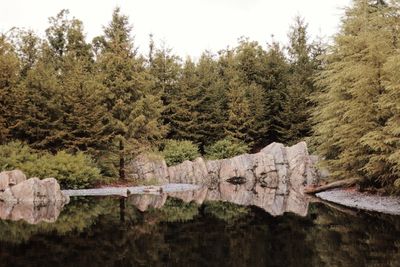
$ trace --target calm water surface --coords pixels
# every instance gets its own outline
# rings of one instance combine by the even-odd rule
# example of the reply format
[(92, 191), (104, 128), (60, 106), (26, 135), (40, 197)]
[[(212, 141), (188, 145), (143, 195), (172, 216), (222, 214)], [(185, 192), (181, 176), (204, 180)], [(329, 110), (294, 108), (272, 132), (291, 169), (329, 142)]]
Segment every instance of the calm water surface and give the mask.
[[(221, 193), (205, 198), (206, 193), (185, 195), (134, 195), (127, 198), (107, 197), (75, 198), (65, 207), (30, 207), (24, 206), (10, 207), (0, 202), (0, 256), (0, 266), (103, 266), (255, 266), (400, 266), (400, 217), (372, 214), (345, 209), (320, 203), (297, 203), (300, 208), (299, 213), (292, 207), (286, 207), (289, 199), (277, 200), (275, 204), (255, 189), (248, 194), (241, 190), (239, 185), (232, 191), (225, 191), (231, 195), (238, 194), (229, 201), (223, 198)], [(284, 215), (276, 215), (280, 212), (278, 203), (284, 203), (285, 209)], [(263, 202), (250, 198), (262, 198)], [(304, 212), (304, 206), (308, 212)]]

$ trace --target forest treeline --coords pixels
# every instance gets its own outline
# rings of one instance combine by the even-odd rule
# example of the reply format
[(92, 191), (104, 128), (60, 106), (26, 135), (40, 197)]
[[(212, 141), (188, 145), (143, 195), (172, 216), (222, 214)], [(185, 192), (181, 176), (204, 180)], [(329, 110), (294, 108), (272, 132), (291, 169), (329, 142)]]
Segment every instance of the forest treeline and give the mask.
[(297, 17), (288, 31), (288, 44), (284, 45), (274, 41), (266, 46), (245, 38), (239, 39), (238, 46), (222, 50), (215, 54), (206, 51), (196, 60), (178, 57), (169, 48), (150, 40), (147, 54), (140, 54), (134, 41), (134, 31), (128, 19), (118, 8), (113, 11), (111, 20), (104, 28), (104, 33), (88, 43), (81, 20), (70, 18), (67, 9), (50, 18), (45, 38), (41, 38), (32, 31), (14, 30), (0, 35), (0, 142), (4, 144), (16, 140), (24, 142), (34, 149), (55, 153), (64, 150), (72, 153), (83, 152), (93, 157), (104, 175), (115, 176), (117, 170), (123, 179), (125, 161), (146, 150), (161, 150), (168, 139), (193, 141), (203, 153), (211, 145), (222, 140), (246, 145), (254, 151), (272, 142), (294, 143), (305, 139), (327, 163), (335, 178), (364, 177), (367, 185), (394, 189), (400, 184), (400, 55), (398, 42), (400, 27), (399, 1), (354, 0), (352, 6), (346, 9), (339, 31), (330, 45), (324, 45), (322, 41), (308, 40), (307, 25), (302, 18)]

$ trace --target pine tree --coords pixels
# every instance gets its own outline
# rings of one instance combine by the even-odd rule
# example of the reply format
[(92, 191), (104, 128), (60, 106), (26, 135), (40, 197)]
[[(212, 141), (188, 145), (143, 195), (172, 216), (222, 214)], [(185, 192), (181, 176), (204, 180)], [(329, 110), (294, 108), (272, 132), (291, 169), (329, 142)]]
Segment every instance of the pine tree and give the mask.
[(83, 26), (81, 21), (74, 19), (68, 22), (66, 35), (66, 50), (62, 58), (61, 67), (62, 71), (59, 78), (61, 85), (63, 94), (62, 96), (63, 100), (62, 104), (63, 118), (62, 124), (57, 133), (62, 136), (62, 148), (74, 151), (87, 151), (97, 156), (107, 150), (112, 136), (112, 132), (109, 126), (110, 121), (110, 117), (106, 109), (102, 104), (103, 98), (102, 92), (105, 90), (99, 79), (99, 75), (94, 72), (94, 62), (90, 44), (86, 43), (83, 31)]
[(221, 77), (220, 71), (217, 60), (214, 57), (210, 52), (206, 51), (201, 56), (196, 66), (196, 71), (198, 78), (197, 92), (198, 108), (197, 107), (198, 115), (197, 121), (198, 125), (198, 132), (201, 136), (195, 142), (199, 143), (202, 150), (205, 146), (211, 144), (224, 137), (224, 131), (222, 126), (226, 120), (226, 103), (227, 101), (225, 83)]
[[(154, 81), (153, 86), (153, 94), (160, 95), (163, 103), (164, 109), (162, 113), (163, 124), (168, 126), (172, 123), (173, 119), (171, 118), (174, 114), (174, 109), (175, 107), (173, 103), (178, 94), (179, 88), (179, 78), (181, 70), (181, 59), (177, 56), (172, 54), (172, 50), (165, 47), (158, 48), (160, 49), (155, 48), (154, 42), (151, 39), (149, 58), (149, 72)], [(169, 136), (170, 138), (173, 134), (169, 132)]]
[(20, 85), (15, 90), (23, 104), (19, 106), (19, 110), (15, 112), (16, 118), (15, 126), (11, 128), (12, 133), (15, 138), (28, 142), (33, 147), (39, 149), (45, 149), (55, 152), (63, 147), (63, 137), (62, 133), (63, 125), (63, 111), (62, 106), (64, 93), (61, 86), (60, 79), (62, 72), (61, 66), (66, 44), (66, 34), (68, 23), (66, 19), (67, 11), (63, 10), (55, 16), (49, 19), (51, 23), (50, 27), (46, 30), (47, 40), (43, 42), (31, 32), (20, 32), (16, 41), (22, 65), (21, 72), (22, 79)]
[(199, 100), (200, 96), (198, 88), (199, 81), (196, 72), (196, 64), (189, 58), (187, 58), (183, 66), (177, 86), (177, 91), (170, 95), (171, 102), (169, 103), (170, 107), (170, 131), (169, 138), (179, 140), (188, 140), (196, 143), (200, 140), (201, 136), (199, 133)]
[(15, 106), (20, 104), (21, 99), (15, 98), (14, 89), (17, 85), (19, 80), (19, 75), (20, 63), (16, 53), (11, 43), (7, 39), (6, 35), (0, 35), (0, 144), (5, 143), (9, 135), (9, 127), (13, 126), (15, 122), (13, 118), (15, 115)]
[(281, 133), (284, 141), (291, 143), (297, 142), (302, 139), (311, 135), (311, 109), (313, 105), (311, 101), (311, 97), (315, 90), (313, 79), (317, 67), (312, 58), (313, 46), (308, 43), (307, 30), (307, 25), (302, 18), (296, 16), (294, 24), (291, 27), (289, 34), (289, 42), (288, 51), (290, 63), (289, 76), (289, 82), (287, 90), (287, 101), (285, 104), (283, 111), (283, 120), (284, 124)]
[(265, 85), (263, 86), (266, 93), (265, 104), (266, 102), (265, 120), (267, 124), (266, 143), (275, 142), (284, 142), (282, 131), (284, 127), (285, 118), (283, 112), (288, 98), (287, 89), (289, 82), (289, 65), (282, 49), (278, 43), (274, 42), (269, 47), (266, 56), (266, 60)]
[(250, 134), (251, 128), (252, 123), (253, 125), (254, 118), (251, 113), (251, 106), (247, 97), (247, 89), (245, 85), (240, 82), (239, 78), (233, 77), (229, 83), (229, 90), (227, 95), (228, 103), (228, 119), (225, 128), (226, 132), (226, 136), (238, 141), (243, 141), (251, 145), (252, 145), (253, 140)]
[(268, 129), (268, 125), (265, 119), (266, 107), (265, 98), (266, 100), (266, 94), (264, 89), (259, 85), (252, 83), (247, 88), (247, 97), (249, 101), (250, 108), (252, 116), (252, 123), (249, 130), (249, 134), (252, 140), (254, 140), (254, 144), (255, 148), (259, 148), (259, 147), (264, 145), (266, 140), (266, 136)]
[(378, 1), (356, 0), (351, 8), (347, 9), (340, 32), (335, 38), (335, 42), (330, 51), (325, 68), (319, 75), (318, 84), (325, 92), (318, 98), (319, 106), (315, 113), (316, 125), (315, 130), (320, 154), (325, 156), (330, 167), (333, 175), (339, 178), (348, 177), (361, 177), (371, 182), (383, 185), (393, 184), (397, 176), (398, 131), (397, 117), (398, 113), (396, 99), (397, 82), (394, 69), (396, 65), (393, 60), (398, 49), (399, 26), (399, 6), (393, 3), (388, 4)]
[(24, 78), (27, 76), (27, 72), (33, 68), (38, 59), (40, 50), (41, 40), (34, 32), (30, 30), (26, 31), (22, 30), (19, 30), (16, 35), (16, 38), (13, 40), (15, 44), (17, 54), (19, 59), (21, 63), (21, 77)]
[(19, 89), (23, 100), (23, 104), (19, 111), (20, 115), (18, 122), (13, 130), (13, 136), (20, 140), (24, 140), (30, 144), (35, 148), (40, 149), (48, 149), (55, 153), (62, 143), (62, 136), (58, 136), (54, 134), (62, 121), (61, 96), (63, 94), (59, 82), (57, 72), (52, 64), (48, 64), (48, 57), (44, 55), (49, 47), (43, 43), (42, 51), (35, 65), (27, 72), (27, 76), (22, 82)]
[(118, 143), (119, 163), (119, 175), (121, 179), (125, 179), (125, 158), (135, 152), (136, 153), (145, 146), (149, 145), (157, 139), (161, 138), (165, 132), (163, 128), (159, 127), (162, 108), (162, 104), (159, 98), (150, 94), (152, 87), (152, 82), (144, 66), (144, 61), (136, 55), (136, 51), (133, 46), (133, 41), (131, 35), (132, 28), (129, 24), (127, 16), (121, 14), (118, 8), (114, 10), (110, 24), (105, 29), (104, 35), (100, 38), (96, 38), (96, 46), (100, 48), (98, 56), (98, 65), (99, 71), (103, 73), (102, 78), (102, 82), (105, 88), (104, 96), (105, 96), (104, 104), (112, 117), (111, 123), (115, 139)]
[(255, 146), (259, 147), (265, 144), (268, 130), (268, 121), (264, 119), (267, 111), (267, 105), (266, 96), (267, 98), (268, 76), (265, 75), (268, 71), (268, 66), (267, 61), (268, 59), (266, 51), (256, 42), (252, 42), (247, 39), (241, 39), (238, 46), (235, 50), (234, 68), (238, 71), (238, 74), (242, 82), (247, 85), (247, 96), (250, 104), (253, 117), (253, 122), (249, 131), (251, 138), (255, 142)]

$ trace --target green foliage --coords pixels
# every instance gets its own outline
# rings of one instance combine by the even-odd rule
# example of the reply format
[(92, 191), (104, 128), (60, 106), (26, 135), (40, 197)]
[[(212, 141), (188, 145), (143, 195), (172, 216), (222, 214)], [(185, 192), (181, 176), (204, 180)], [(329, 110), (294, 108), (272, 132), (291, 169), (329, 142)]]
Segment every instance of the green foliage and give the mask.
[(167, 165), (172, 166), (170, 165), (175, 165), (182, 162), (186, 160), (193, 160), (197, 157), (200, 156), (198, 149), (198, 147), (190, 141), (173, 140), (170, 140), (166, 141), (165, 146), (162, 152), (163, 155), (166, 161)]
[(14, 124), (15, 108), (15, 103), (17, 94), (15, 94), (15, 88), (17, 84), (19, 76), (19, 65), (20, 63), (14, 48), (13, 47), (6, 37), (0, 34), (0, 144), (4, 142), (9, 135), (9, 128)]
[(253, 140), (250, 135), (251, 126), (254, 122), (254, 118), (251, 113), (250, 102), (246, 95), (246, 89), (245, 85), (235, 78), (230, 81), (229, 86), (229, 90), (227, 95), (228, 99), (228, 119), (226, 122), (226, 135), (234, 139), (251, 143)]
[(319, 105), (314, 114), (316, 125), (314, 129), (319, 154), (325, 156), (333, 176), (339, 179), (345, 177), (363, 177), (366, 183), (400, 192), (398, 187), (393, 186), (395, 182), (400, 176), (400, 162), (399, 99), (399, 45), (397, 41), (400, 36), (400, 31), (398, 27), (400, 23), (399, 6), (391, 2), (386, 4), (381, 1), (374, 3), (370, 1), (354, 1), (353, 6), (347, 10), (340, 32), (335, 38), (335, 42), (330, 48), (330, 52), (326, 59), (327, 65), (318, 76), (318, 84), (324, 91), (317, 99)]
[[(165, 132), (165, 128), (161, 126), (162, 101), (159, 94), (154, 94), (153, 80), (145, 69), (143, 59), (137, 56), (131, 35), (132, 28), (126, 15), (121, 14), (120, 9), (116, 8), (113, 13), (111, 22), (104, 30), (104, 35), (97, 38), (97, 55), (96, 68), (101, 74), (99, 79), (104, 87), (102, 103), (105, 106), (110, 117), (109, 125), (113, 134), (113, 139), (117, 141), (117, 147), (110, 150), (118, 154), (119, 158), (118, 162), (120, 179), (125, 179), (125, 160), (134, 154), (140, 153), (143, 148), (150, 146), (163, 137)], [(116, 144), (111, 142), (110, 145)]]
[(307, 35), (307, 25), (301, 17), (296, 17), (294, 23), (291, 27), (288, 35), (289, 41), (288, 51), (290, 64), (289, 69), (288, 84), (286, 89), (287, 99), (281, 113), (282, 127), (279, 131), (281, 136), (281, 140), (290, 144), (295, 143), (311, 135), (311, 111), (314, 104), (311, 100), (311, 96), (316, 92), (316, 88), (313, 79), (316, 71), (319, 66), (319, 62), (316, 57), (319, 54), (314, 51), (322, 48), (316, 44), (310, 44)]
[(181, 75), (177, 85), (178, 85), (173, 92), (172, 89), (166, 98), (166, 104), (165, 122), (169, 124), (170, 130), (168, 136), (173, 139), (180, 140), (190, 140), (195, 142), (199, 140), (201, 136), (199, 132), (199, 110), (198, 112), (199, 104), (199, 97), (200, 95), (198, 85), (198, 78), (196, 74), (196, 64), (189, 59), (187, 59), (179, 73)]
[[(210, 145), (228, 136), (238, 144), (243, 142), (254, 151), (271, 142), (293, 143), (302, 140), (309, 140), (330, 167), (333, 177), (364, 177), (369, 184), (386, 187), (390, 192), (399, 192), (400, 162), (400, 139), (399, 52), (400, 24), (399, 7), (396, 2), (354, 0), (353, 6), (347, 9), (339, 32), (326, 52), (323, 44), (308, 40), (306, 23), (298, 16), (289, 30), (287, 47), (273, 41), (265, 50), (259, 43), (245, 38), (240, 38), (237, 46), (214, 54), (206, 50), (196, 62), (189, 58), (184, 61), (165, 47), (157, 48), (151, 39), (149, 56), (140, 55), (134, 44), (129, 18), (115, 8), (110, 22), (104, 29), (104, 34), (87, 44), (82, 21), (68, 18), (68, 10), (63, 10), (49, 20), (49, 25), (44, 40), (30, 31), (18, 31), (16, 35), (0, 35), (0, 144), (18, 140), (25, 142), (35, 149), (51, 152), (59, 157), (56, 164), (62, 165), (68, 156), (56, 153), (63, 150), (73, 153), (81, 151), (92, 155), (104, 175), (125, 178), (125, 161), (151, 147), (159, 147), (163, 139), (187, 140), (199, 146), (201, 152), (211, 153), (213, 158), (226, 157), (240, 152), (232, 152), (233, 147), (225, 141), (215, 147)], [(169, 165), (198, 156), (198, 150), (193, 145), (170, 143), (164, 151)]]
[(20, 169), (29, 177), (37, 177), (41, 178), (52, 177), (56, 178), (60, 184), (62, 188), (87, 188), (100, 180), (101, 178), (99, 169), (95, 167), (91, 159), (81, 152), (74, 155), (61, 151), (54, 155), (47, 153), (34, 151), (26, 145), (19, 142), (13, 142), (0, 146), (0, 165), (1, 171), (6, 170)]
[(234, 156), (246, 153), (249, 151), (249, 146), (247, 145), (243, 142), (238, 142), (234, 140), (227, 138), (220, 140), (213, 144), (205, 147), (205, 154), (206, 158), (211, 159), (221, 159), (234, 157)]

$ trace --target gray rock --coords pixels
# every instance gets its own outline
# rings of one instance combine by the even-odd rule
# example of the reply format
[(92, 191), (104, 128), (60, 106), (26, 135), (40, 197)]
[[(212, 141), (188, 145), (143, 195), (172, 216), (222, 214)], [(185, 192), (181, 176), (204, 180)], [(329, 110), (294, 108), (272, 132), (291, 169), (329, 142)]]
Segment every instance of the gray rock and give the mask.
[(307, 146), (305, 142), (301, 142), (293, 146), (287, 147), (279, 143), (273, 143), (262, 149), (259, 153), (253, 154), (244, 154), (232, 158), (219, 160), (206, 160), (199, 158), (193, 161), (186, 161), (180, 164), (168, 167), (162, 159), (151, 160), (143, 156), (139, 157), (128, 165), (128, 175), (137, 179), (147, 180), (149, 173), (161, 183), (188, 183), (206, 185), (210, 187), (214, 187), (220, 182), (224, 182), (241, 181), (247, 189), (251, 189), (257, 181), (264, 187), (276, 190), (276, 194), (286, 195), (293, 189), (297, 192), (302, 192), (302, 187), (315, 183), (319, 178), (316, 168), (316, 159), (308, 154)]
[(142, 154), (144, 155), (140, 155), (126, 167), (126, 171), (128, 179), (135, 179), (133, 180), (140, 179), (146, 181), (157, 179), (160, 184), (168, 183), (169, 178), (168, 169), (166, 162), (162, 158), (155, 156), (151, 157), (148, 155)]
[(52, 178), (48, 178), (41, 180), (38, 178), (31, 178), (27, 180), (25, 175), (21, 171), (15, 170), (17, 171), (5, 172), (0, 173), (0, 177), (2, 177), (3, 185), (7, 184), (8, 186), (4, 188), (0, 194), (0, 201), (11, 203), (31, 203), (39, 205), (43, 204), (44, 205), (57, 202), (68, 203), (70, 198), (62, 192), (58, 183), (56, 179)]
[(19, 202), (27, 203), (46, 204), (54, 202), (67, 202), (69, 201), (68, 197), (61, 192), (60, 187), (57, 181), (53, 178), (48, 178), (41, 180), (37, 178), (31, 178), (27, 180), (16, 185), (10, 188), (13, 195)]

